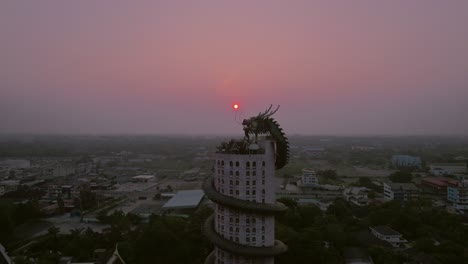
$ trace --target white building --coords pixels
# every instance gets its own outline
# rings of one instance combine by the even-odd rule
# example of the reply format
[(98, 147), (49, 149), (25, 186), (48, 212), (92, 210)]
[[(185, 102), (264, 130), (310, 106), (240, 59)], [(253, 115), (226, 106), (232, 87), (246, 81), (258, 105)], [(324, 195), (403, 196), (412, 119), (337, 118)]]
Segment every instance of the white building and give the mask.
[(344, 199), (355, 204), (359, 206), (364, 206), (368, 205), (369, 201), (368, 196), (369, 189), (365, 187), (349, 187), (351, 188), (346, 188), (343, 192)]
[(403, 244), (408, 242), (407, 240), (403, 239), (403, 235), (398, 232), (386, 226), (372, 226), (374, 227), (370, 227), (370, 230), (373, 235), (380, 239), (385, 241), (389, 243), (394, 247), (398, 248), (399, 247)]
[(465, 163), (436, 163), (430, 165), (430, 173), (436, 176), (451, 175), (467, 174), (467, 167)]
[(301, 178), (303, 187), (314, 187), (318, 185), (318, 179), (315, 171), (310, 169), (302, 169), (302, 174)]
[(402, 183), (384, 182), (384, 199), (388, 201), (393, 200), (404, 201), (408, 201), (416, 199), (418, 199), (419, 195), (419, 191), (418, 189), (414, 184), (410, 183)]

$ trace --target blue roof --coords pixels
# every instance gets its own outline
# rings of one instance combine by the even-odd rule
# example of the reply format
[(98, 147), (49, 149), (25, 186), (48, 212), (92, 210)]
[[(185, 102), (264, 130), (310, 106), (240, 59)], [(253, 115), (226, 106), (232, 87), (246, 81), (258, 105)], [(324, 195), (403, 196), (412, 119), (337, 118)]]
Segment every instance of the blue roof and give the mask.
[(178, 191), (175, 196), (170, 199), (163, 207), (165, 209), (175, 209), (194, 208), (198, 207), (199, 204), (204, 196), (204, 194), (203, 190), (185, 190), (183, 191)]

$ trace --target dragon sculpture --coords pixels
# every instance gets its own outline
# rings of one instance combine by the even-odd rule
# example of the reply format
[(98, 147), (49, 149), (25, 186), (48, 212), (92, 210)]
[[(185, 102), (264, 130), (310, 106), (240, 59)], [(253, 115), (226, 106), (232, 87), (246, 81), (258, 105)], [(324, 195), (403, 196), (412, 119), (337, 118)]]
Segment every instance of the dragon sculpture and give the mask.
[(248, 140), (250, 135), (255, 135), (255, 139), (257, 139), (258, 135), (264, 135), (271, 136), (276, 143), (276, 158), (275, 165), (276, 169), (280, 169), (288, 163), (289, 159), (289, 145), (288, 140), (284, 133), (282, 129), (277, 122), (271, 116), (277, 112), (280, 106), (278, 106), (275, 110), (271, 110), (274, 105), (270, 105), (270, 106), (265, 112), (261, 112), (256, 116), (252, 117), (248, 119), (244, 119), (242, 124), (246, 139)]

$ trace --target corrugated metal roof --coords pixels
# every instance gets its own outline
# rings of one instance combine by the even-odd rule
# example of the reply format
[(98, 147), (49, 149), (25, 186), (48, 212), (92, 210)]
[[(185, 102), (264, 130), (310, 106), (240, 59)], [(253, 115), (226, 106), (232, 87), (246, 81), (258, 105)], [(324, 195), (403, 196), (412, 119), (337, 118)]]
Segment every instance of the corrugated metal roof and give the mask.
[(203, 190), (185, 190), (183, 191), (178, 191), (175, 196), (170, 199), (163, 207), (165, 209), (169, 209), (190, 208), (196, 208), (199, 204), (204, 196), (204, 194)]

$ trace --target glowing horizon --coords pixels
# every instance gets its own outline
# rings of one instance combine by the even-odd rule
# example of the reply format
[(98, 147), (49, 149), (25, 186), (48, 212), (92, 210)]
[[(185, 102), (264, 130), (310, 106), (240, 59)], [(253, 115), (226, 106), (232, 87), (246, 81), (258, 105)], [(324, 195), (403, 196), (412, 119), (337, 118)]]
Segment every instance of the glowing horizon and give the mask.
[(2, 37), (0, 68), (0, 133), (154, 133), (223, 134), (239, 130), (228, 106), (241, 102), (240, 112), (246, 116), (260, 112), (271, 104), (281, 104), (281, 110), (275, 115), (289, 134), (468, 134), (468, 124), (464, 117), (468, 111), (468, 1), (443, 2), (430, 0), (378, 2), (367, 0), (358, 2), (300, 1), (237, 2), (203, 1), (195, 3), (180, 3), (164, 1), (142, 1), (137, 4), (125, 1), (71, 2), (45, 0), (38, 2), (4, 1), (0, 5), (0, 33)]

